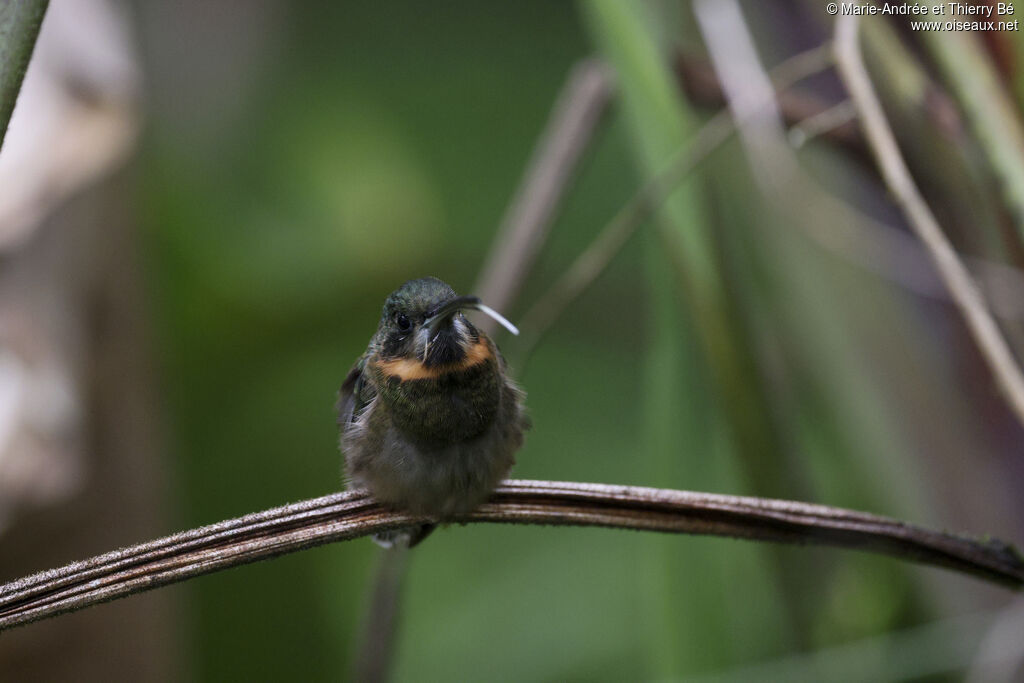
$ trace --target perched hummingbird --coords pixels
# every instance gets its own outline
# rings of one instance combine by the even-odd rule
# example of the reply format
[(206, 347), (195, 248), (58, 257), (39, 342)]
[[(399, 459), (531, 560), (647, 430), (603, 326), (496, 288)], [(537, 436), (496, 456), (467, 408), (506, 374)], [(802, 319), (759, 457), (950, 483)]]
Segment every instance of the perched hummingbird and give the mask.
[[(475, 297), (460, 297), (444, 281), (431, 277), (407, 281), (387, 298), (376, 334), (342, 384), (338, 406), (346, 475), (351, 484), (368, 489), (376, 499), (399, 510), (443, 520), (470, 511), (484, 501), (509, 471), (530, 423), (525, 413), (524, 394), (507, 375), (505, 361), (494, 343), (461, 314), (466, 309), (482, 310), (515, 333), (515, 327)], [(416, 544), (434, 529), (434, 523), (375, 536), (380, 545)]]

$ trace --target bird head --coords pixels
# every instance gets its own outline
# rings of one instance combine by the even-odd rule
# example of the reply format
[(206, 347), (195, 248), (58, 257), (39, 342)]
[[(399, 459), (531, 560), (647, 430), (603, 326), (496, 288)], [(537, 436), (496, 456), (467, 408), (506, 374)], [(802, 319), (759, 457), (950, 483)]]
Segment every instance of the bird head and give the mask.
[(462, 362), (471, 348), (478, 343), (482, 334), (463, 314), (464, 310), (478, 310), (492, 317), (516, 335), (519, 331), (499, 314), (485, 305), (476, 296), (460, 296), (446, 283), (436, 278), (428, 277), (408, 281), (389, 295), (384, 306), (376, 340), (381, 358), (387, 360), (405, 359), (417, 362), (428, 368)]

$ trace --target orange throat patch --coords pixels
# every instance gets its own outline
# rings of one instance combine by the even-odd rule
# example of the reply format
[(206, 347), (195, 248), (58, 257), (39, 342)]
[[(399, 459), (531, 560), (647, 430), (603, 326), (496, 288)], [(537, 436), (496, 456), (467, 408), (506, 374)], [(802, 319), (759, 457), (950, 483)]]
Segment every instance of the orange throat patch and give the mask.
[(465, 358), (458, 362), (430, 367), (425, 366), (419, 359), (402, 358), (383, 361), (375, 361), (371, 364), (386, 377), (395, 377), (402, 381), (429, 379), (435, 379), (450, 373), (460, 372), (487, 361), (493, 357), (490, 345), (482, 338), (467, 350)]

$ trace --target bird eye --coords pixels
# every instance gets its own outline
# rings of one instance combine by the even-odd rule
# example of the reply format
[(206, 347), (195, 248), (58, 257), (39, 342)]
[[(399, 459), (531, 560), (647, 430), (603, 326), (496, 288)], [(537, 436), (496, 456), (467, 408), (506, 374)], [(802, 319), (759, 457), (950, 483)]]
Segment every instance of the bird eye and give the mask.
[(411, 322), (408, 317), (404, 314), (397, 314), (396, 321), (397, 325), (400, 331), (405, 332), (410, 330), (412, 326)]

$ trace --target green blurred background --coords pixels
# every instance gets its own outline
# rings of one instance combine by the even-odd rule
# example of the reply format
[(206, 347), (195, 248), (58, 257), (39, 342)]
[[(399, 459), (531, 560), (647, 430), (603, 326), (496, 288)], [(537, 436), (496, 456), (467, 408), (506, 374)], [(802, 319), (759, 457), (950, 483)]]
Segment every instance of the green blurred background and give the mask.
[[(161, 446), (137, 458), (162, 458), (164, 513), (152, 536), (339, 490), (342, 482), (333, 404), (339, 384), (373, 333), (384, 297), (405, 279), (432, 274), (470, 292), (557, 95), (576, 61), (597, 53), (617, 69), (619, 89), (519, 298), (503, 313), (516, 322), (642, 184), (722, 105), (677, 79), (670, 56), (707, 62), (689, 2), (551, 2), (191, 2), (137, 2), (131, 7), (146, 81), (145, 126), (134, 161), (116, 180), (127, 221), (135, 227), (158, 398)], [(781, 497), (857, 508), (933, 526), (1024, 540), (1022, 431), (1005, 408), (954, 307), (940, 296), (921, 296), (896, 282), (902, 273), (867, 267), (819, 235), (802, 196), (764, 198), (740, 145), (732, 140), (711, 156), (557, 323), (528, 360), (513, 338), (497, 337), (526, 391), (534, 425), (512, 475), (518, 478), (593, 481)], [(414, 552), (406, 584), (394, 680), (564, 681), (569, 680), (959, 680), (978, 659), (982, 641), (1013, 595), (963, 577), (851, 552), (592, 529), (476, 525), (443, 529)], [(379, 549), (360, 539), (220, 573), (166, 591), (175, 601), (166, 665), (145, 677), (208, 681), (340, 681), (348, 671)], [(959, 249), (1006, 265), (1021, 256), (1021, 233), (936, 53), (942, 50), (895, 21), (865, 24), (868, 58), (913, 169)], [(834, 193), (907, 235), (863, 147), (822, 138), (798, 150), (799, 159), (822, 193)], [(742, 3), (767, 66), (829, 39), (833, 24), (818, 2)], [(1010, 54), (990, 67), (1012, 95), (1020, 35), (1007, 33), (972, 46), (984, 55)], [(822, 109), (845, 97), (833, 70), (800, 84)], [(898, 257), (899, 266), (936, 280), (920, 251)], [(1003, 322), (1012, 341), (1021, 339), (1019, 318)], [(110, 544), (87, 548), (60, 561), (105, 551)]]

